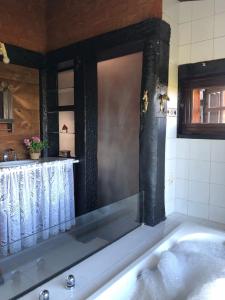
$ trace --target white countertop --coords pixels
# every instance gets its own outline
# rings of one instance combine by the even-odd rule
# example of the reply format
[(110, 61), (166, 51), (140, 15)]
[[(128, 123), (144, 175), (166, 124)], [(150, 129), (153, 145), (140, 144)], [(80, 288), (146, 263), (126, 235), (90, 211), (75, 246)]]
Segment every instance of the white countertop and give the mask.
[(31, 159), (23, 160), (16, 160), (0, 162), (0, 169), (5, 168), (11, 168), (23, 166), (38, 164), (51, 162), (60, 161), (70, 160), (74, 163), (79, 163), (79, 160), (77, 159), (71, 158), (53, 157), (45, 157), (47, 158), (42, 158), (38, 160), (29, 160)]

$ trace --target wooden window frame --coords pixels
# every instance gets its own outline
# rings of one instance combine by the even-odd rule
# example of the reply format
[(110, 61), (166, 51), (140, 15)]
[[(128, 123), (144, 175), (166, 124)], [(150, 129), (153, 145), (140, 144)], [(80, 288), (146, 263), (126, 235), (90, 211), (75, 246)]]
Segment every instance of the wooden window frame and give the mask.
[[(177, 137), (180, 138), (203, 139), (225, 139), (225, 124), (217, 123), (219, 124), (208, 124), (192, 123), (192, 93), (193, 89), (209, 86), (215, 87), (218, 86), (225, 86), (225, 59), (221, 59), (207, 62), (183, 65), (179, 66), (178, 71), (178, 87), (179, 91), (178, 100), (178, 108), (177, 119), (178, 123), (177, 130)], [(220, 108), (216, 108), (218, 111)], [(222, 106), (221, 110), (223, 110)]]

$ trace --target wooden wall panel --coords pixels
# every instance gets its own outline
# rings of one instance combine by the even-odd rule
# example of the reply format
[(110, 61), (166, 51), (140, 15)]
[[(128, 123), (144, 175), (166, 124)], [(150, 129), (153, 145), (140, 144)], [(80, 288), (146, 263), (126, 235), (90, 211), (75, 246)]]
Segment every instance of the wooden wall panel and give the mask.
[(56, 49), (84, 39), (127, 26), (141, 21), (151, 17), (156, 17), (161, 18), (162, 14), (162, 0), (108, 0), (110, 1), (102, 0), (63, 0), (65, 1), (58, 0), (53, 1), (48, 1), (47, 12), (47, 47), (48, 51)]
[(6, 43), (39, 52), (45, 52), (46, 48), (46, 0), (4, 0), (0, 0), (0, 29), (1, 31), (0, 40)]
[(43, 53), (47, 51), (56, 49), (84, 39), (117, 29), (136, 23), (148, 18), (153, 17), (161, 18), (162, 14), (162, 0), (112, 0), (108, 1), (104, 0), (53, 0), (12, 0), (8, 1), (4, 0), (0, 0), (0, 13), (1, 17), (0, 22), (1, 36), (0, 40), (6, 43)]
[[(19, 159), (23, 159), (27, 157), (27, 154), (24, 147), (23, 142), (24, 137), (30, 137), (34, 135), (40, 135), (39, 105), (39, 75), (36, 69), (27, 68), (10, 64), (6, 65), (0, 63), (0, 82), (5, 81), (9, 84), (10, 88), (13, 98), (13, 117), (14, 121), (13, 126), (13, 133), (2, 131), (0, 131), (0, 157), (2, 160), (2, 154), (4, 150), (8, 148), (12, 148), (16, 150)], [(1, 129), (3, 128), (1, 125)]]

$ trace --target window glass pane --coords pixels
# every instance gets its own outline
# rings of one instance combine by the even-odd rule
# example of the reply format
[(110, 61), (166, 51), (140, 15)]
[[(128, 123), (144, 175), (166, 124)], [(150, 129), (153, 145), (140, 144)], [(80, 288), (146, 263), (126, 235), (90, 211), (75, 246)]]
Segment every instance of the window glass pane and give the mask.
[(74, 116), (74, 112), (70, 111), (62, 111), (64, 112), (59, 112), (59, 150), (63, 156), (62, 152), (66, 152), (70, 151), (71, 156), (75, 157), (75, 128), (74, 124), (75, 124)]
[(61, 106), (74, 105), (74, 88), (65, 88), (67, 89), (62, 89), (60, 90), (59, 88), (58, 93), (58, 105)]
[(220, 92), (213, 92), (208, 94), (209, 108), (215, 107), (219, 107), (220, 105)]
[(208, 112), (208, 123), (219, 123), (219, 111), (210, 111), (212, 112)]
[(192, 115), (191, 122), (193, 124), (212, 124), (225, 123), (225, 119), (223, 116), (225, 105), (225, 87), (210, 87), (208, 88), (197, 88), (192, 90), (192, 94), (191, 117)]
[(58, 105), (61, 106), (74, 105), (74, 74), (73, 70), (66, 70), (68, 71), (59, 72), (58, 75)]
[(222, 91), (221, 98), (222, 98), (221, 102), (222, 100), (222, 106), (225, 106), (225, 91)]
[(68, 88), (74, 87), (74, 74), (73, 70), (66, 70), (68, 71), (63, 71), (58, 73), (58, 87), (59, 89)]
[(225, 110), (221, 111), (222, 124), (223, 123), (225, 123)]

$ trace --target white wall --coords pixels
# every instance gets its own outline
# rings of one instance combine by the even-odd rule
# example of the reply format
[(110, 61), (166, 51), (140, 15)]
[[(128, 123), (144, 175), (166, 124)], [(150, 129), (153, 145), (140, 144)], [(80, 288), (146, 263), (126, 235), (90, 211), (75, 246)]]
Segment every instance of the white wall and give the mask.
[[(180, 212), (189, 215), (203, 218), (225, 223), (225, 141), (221, 140), (204, 140), (182, 139), (175, 139), (170, 134), (172, 121), (168, 119), (168, 129), (166, 153), (166, 170), (171, 170), (170, 173), (175, 173), (175, 196), (172, 200), (167, 194), (170, 190), (171, 183), (174, 177), (171, 175), (168, 181), (168, 176), (166, 172), (165, 193), (167, 214), (173, 211)], [(194, 2), (190, 1), (177, 4), (179, 12), (177, 16), (177, 26), (175, 20), (169, 24), (174, 28), (175, 33), (178, 29), (177, 41), (171, 40), (171, 48), (177, 47), (179, 64), (191, 63), (221, 58), (225, 58), (225, 0), (202, 0)], [(172, 9), (176, 1), (168, 0), (164, 0), (164, 11), (163, 18), (168, 22), (167, 11)], [(175, 87), (173, 81), (178, 80), (174, 71), (169, 74), (174, 78), (169, 80), (169, 90), (172, 95)], [(170, 64), (170, 68), (175, 68), (173, 58)], [(174, 172), (172, 172), (171, 164), (173, 162)], [(174, 106), (174, 98), (171, 105)], [(174, 164), (174, 155), (176, 156)]]
[[(163, 0), (163, 18), (166, 22), (170, 24), (171, 28), (170, 56), (169, 65), (169, 76), (168, 93), (170, 100), (168, 103), (168, 108), (176, 108), (177, 106), (178, 77), (178, 38), (178, 9), (179, 9), (177, 0)], [(177, 122), (176, 117), (167, 117), (166, 149), (165, 179), (165, 201), (166, 213), (167, 215), (171, 213), (175, 210), (175, 180), (176, 176), (175, 172), (176, 168), (176, 132)]]
[[(225, 223), (225, 141), (213, 140), (201, 140), (177, 139), (176, 149), (177, 153), (176, 179), (175, 198), (175, 211), (220, 222)], [(180, 3), (179, 6), (179, 64), (192, 63), (201, 61), (221, 58), (225, 58), (225, 0), (205, 0), (201, 1)]]
[(225, 0), (205, 0), (203, 1), (193, 1), (184, 2), (179, 4), (179, 64), (192, 63), (201, 61), (221, 58), (225, 58)]
[(217, 140), (199, 140), (177, 139), (177, 154), (176, 177), (175, 202), (175, 211), (190, 215), (224, 223), (225, 223), (225, 142)]

